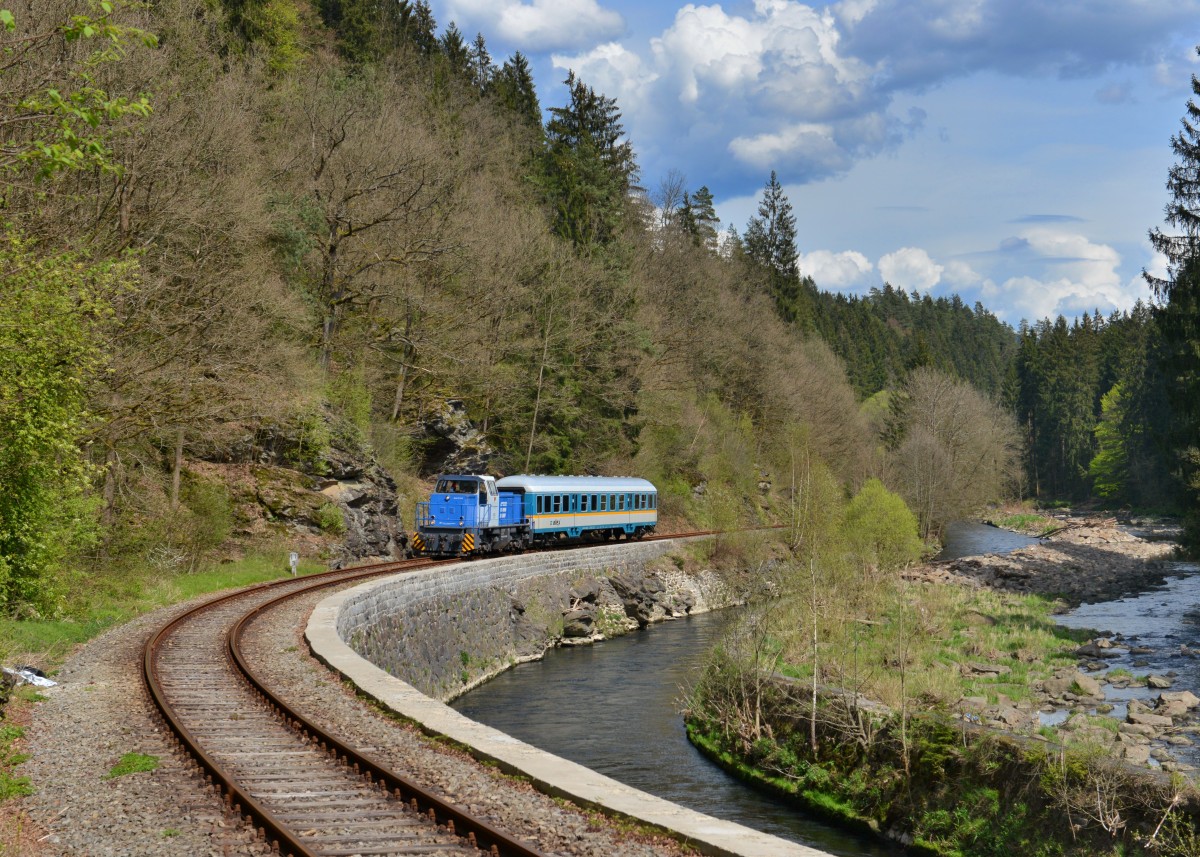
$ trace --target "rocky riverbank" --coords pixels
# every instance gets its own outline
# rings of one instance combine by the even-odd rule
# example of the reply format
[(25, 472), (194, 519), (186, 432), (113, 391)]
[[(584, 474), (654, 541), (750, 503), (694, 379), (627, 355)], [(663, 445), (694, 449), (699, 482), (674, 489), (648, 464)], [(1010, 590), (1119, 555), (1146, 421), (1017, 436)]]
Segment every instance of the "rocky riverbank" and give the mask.
[(1061, 529), (1045, 537), (1040, 544), (1024, 547), (1005, 554), (991, 554), (946, 560), (912, 568), (903, 573), (906, 579), (924, 582), (980, 586), (1026, 594), (1038, 594), (1062, 599), (1065, 607), (1087, 602), (1106, 601), (1161, 585), (1170, 570), (1169, 562), (1176, 556), (1176, 546), (1170, 542), (1149, 540), (1119, 525), (1113, 519), (1074, 516), (1063, 518)]
[[(1079, 664), (1056, 669), (1051, 676), (1031, 685), (1027, 699), (1015, 701), (1000, 693), (995, 702), (984, 696), (964, 697), (958, 706), (963, 719), (1016, 733), (1037, 734), (1053, 726), (1058, 742), (1093, 745), (1105, 749), (1113, 758), (1169, 772), (1190, 773), (1200, 764), (1200, 751), (1193, 749), (1200, 729), (1200, 687), (1190, 687), (1165, 658), (1200, 657), (1186, 642), (1169, 652), (1115, 634), (1095, 636), (1073, 650)], [(1155, 590), (1180, 570), (1174, 543), (1155, 539), (1163, 528), (1147, 524), (1136, 530), (1107, 519), (1072, 516), (1063, 519), (1058, 530), (1037, 544), (1007, 553), (951, 559), (908, 570), (906, 577), (913, 581), (979, 586), (1025, 594), (1031, 593), (1060, 598), (1059, 613), (1085, 603), (1112, 602), (1132, 594)], [(1006, 664), (964, 664), (963, 670), (1000, 675), (1009, 671)]]

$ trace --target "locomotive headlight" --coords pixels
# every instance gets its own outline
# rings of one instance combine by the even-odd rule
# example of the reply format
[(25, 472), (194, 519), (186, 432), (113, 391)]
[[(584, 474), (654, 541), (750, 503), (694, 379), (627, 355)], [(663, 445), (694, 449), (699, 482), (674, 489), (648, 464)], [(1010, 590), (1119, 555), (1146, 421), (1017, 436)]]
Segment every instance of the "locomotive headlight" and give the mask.
[(430, 524), (432, 525), (436, 523), (436, 519), (435, 516), (431, 515), (430, 518)]
[(462, 526), (464, 523), (464, 518), (462, 517), (460, 517), (459, 524), (459, 526)]

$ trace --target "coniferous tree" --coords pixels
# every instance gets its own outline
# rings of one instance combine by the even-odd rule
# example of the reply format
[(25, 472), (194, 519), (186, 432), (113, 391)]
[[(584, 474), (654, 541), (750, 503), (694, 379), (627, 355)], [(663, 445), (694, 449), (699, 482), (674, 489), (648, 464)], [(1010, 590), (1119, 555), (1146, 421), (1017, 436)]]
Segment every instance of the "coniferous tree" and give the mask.
[(518, 51), (504, 64), (494, 77), (492, 89), (500, 103), (514, 112), (532, 127), (541, 131), (541, 110), (531, 70), (527, 58)]
[(439, 47), (451, 72), (460, 76), (465, 79), (472, 79), (472, 63), (469, 48), (456, 24), (452, 21), (439, 41)]
[(570, 103), (565, 107), (550, 109), (552, 117), (547, 125), (546, 191), (556, 214), (556, 230), (579, 246), (608, 243), (615, 235), (624, 216), (628, 195), (636, 186), (638, 172), (631, 142), (623, 139), (624, 131), (615, 99), (603, 96), (577, 78), (572, 70), (565, 81), (570, 91)]
[(750, 260), (768, 273), (771, 291), (782, 316), (789, 321), (795, 321), (799, 313), (797, 304), (801, 291), (797, 257), (795, 218), (789, 201), (783, 191), (776, 172), (772, 171), (758, 208), (758, 216), (750, 218), (743, 239), (746, 255)]
[(397, 6), (399, 11), (398, 18), (399, 24), (398, 31), (403, 41), (411, 43), (419, 53), (427, 57), (433, 55), (438, 45), (436, 34), (437, 24), (429, 3), (425, 0), (418, 0), (414, 4), (408, 0), (398, 0)]
[(692, 237), (696, 244), (712, 252), (716, 251), (718, 243), (718, 228), (720, 221), (716, 214), (712, 193), (706, 186), (702, 186), (692, 194), (686, 194), (679, 213), (681, 227)]
[(478, 33), (470, 47), (468, 55), (470, 62), (472, 84), (482, 96), (489, 89), (495, 73), (495, 68), (491, 61), (490, 55), (487, 49), (485, 39), (482, 33)]
[[(1165, 279), (1145, 274), (1157, 297), (1164, 302), (1158, 311), (1158, 326), (1162, 339), (1161, 365), (1168, 382), (1167, 391), (1173, 414), (1172, 444), (1179, 458), (1181, 480), (1188, 507), (1186, 539), (1193, 545), (1200, 544), (1200, 108), (1194, 99), (1188, 100), (1181, 130), (1171, 137), (1171, 147), (1178, 160), (1169, 171), (1167, 185), (1171, 198), (1165, 209), (1165, 223), (1173, 232), (1151, 229), (1149, 237), (1154, 248), (1166, 256), (1168, 263)], [(1192, 93), (1200, 97), (1200, 79), (1192, 75)]]

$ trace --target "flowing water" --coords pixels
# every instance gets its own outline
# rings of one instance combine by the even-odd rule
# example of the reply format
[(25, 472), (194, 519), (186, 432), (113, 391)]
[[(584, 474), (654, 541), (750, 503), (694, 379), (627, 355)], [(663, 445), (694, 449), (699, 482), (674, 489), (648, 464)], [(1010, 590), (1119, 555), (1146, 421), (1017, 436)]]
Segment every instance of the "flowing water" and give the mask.
[(940, 560), (979, 555), (990, 553), (1001, 554), (1026, 546), (1039, 543), (1039, 539), (977, 522), (961, 521), (949, 524), (943, 536), (943, 548), (935, 558)]
[[(1117, 600), (1083, 605), (1057, 618), (1060, 624), (1072, 628), (1089, 629), (1118, 643), (1103, 660), (1106, 668), (1091, 674), (1102, 682), (1106, 673), (1119, 669), (1138, 676), (1154, 674), (1172, 679), (1172, 690), (1189, 690), (1200, 695), (1200, 573), (1200, 564), (1185, 562), (1167, 563), (1171, 577), (1159, 588)], [(1104, 685), (1106, 702), (1115, 706), (1110, 715), (1124, 720), (1129, 699), (1140, 699), (1150, 706), (1161, 691), (1144, 687), (1115, 688)], [(1180, 761), (1200, 767), (1200, 746), (1168, 748)]]
[(733, 821), (837, 855), (872, 857), (901, 853), (882, 844), (823, 824), (793, 807), (750, 788), (706, 759), (687, 740), (679, 710), (685, 687), (696, 678), (711, 647), (719, 640), (725, 624), (736, 619), (736, 610), (704, 614), (667, 623), (590, 646), (551, 650), (542, 661), (519, 665), (456, 700), (452, 706), (464, 714), (540, 748), (575, 761), (626, 784), (708, 814)]
[[(736, 611), (723, 611), (671, 622), (591, 646), (552, 650), (543, 660), (515, 667), (455, 701), (452, 706), (469, 717), (499, 729), (537, 747), (571, 759), (629, 785), (692, 808), (844, 857), (879, 857), (901, 853), (896, 848), (828, 826), (788, 804), (750, 788), (706, 759), (687, 740), (680, 714), (681, 700), (728, 622), (736, 620)], [(1037, 540), (979, 524), (961, 523), (950, 526), (941, 558), (1011, 550)]]

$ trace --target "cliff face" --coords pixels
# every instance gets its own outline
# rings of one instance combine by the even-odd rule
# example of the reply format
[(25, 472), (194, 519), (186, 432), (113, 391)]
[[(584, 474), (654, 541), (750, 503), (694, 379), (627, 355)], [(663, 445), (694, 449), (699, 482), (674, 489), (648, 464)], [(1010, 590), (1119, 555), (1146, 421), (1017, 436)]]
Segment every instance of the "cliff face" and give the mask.
[(224, 451), (209, 453), (203, 461), (193, 463), (192, 467), (225, 484), (233, 505), (237, 524), (233, 536), (243, 543), (266, 539), (284, 542), (303, 554), (325, 558), (334, 568), (365, 558), (401, 558), (407, 543), (406, 525), (395, 481), (380, 465), (371, 449), (351, 430), (325, 415), (319, 442), (315, 443), (296, 427), (265, 426)]

